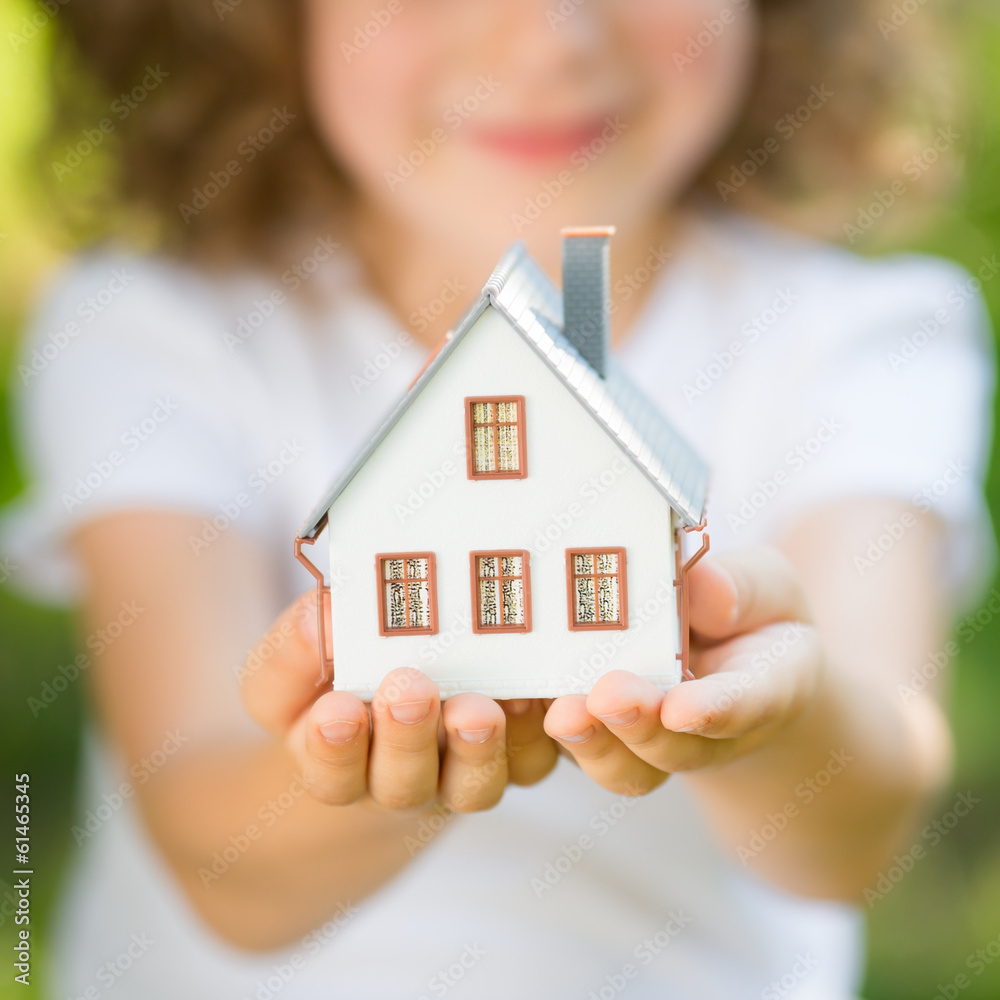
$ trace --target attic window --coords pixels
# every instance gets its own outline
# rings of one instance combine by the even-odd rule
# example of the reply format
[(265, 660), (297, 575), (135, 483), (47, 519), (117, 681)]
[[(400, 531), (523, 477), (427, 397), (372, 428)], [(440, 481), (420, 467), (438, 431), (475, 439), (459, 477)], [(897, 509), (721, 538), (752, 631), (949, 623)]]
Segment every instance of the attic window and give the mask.
[(466, 430), (469, 479), (500, 479), (523, 478), (527, 475), (524, 396), (466, 398)]
[(473, 630), (476, 634), (514, 632), (529, 632), (531, 627), (529, 555), (526, 551), (471, 552), (471, 571), (473, 618)]
[(569, 627), (571, 631), (582, 630), (626, 629), (627, 622), (626, 558), (623, 547), (591, 550), (566, 550)]
[(437, 630), (436, 577), (435, 557), (432, 552), (382, 554), (376, 557), (376, 568), (378, 583), (379, 632), (381, 636), (402, 635), (435, 634)]

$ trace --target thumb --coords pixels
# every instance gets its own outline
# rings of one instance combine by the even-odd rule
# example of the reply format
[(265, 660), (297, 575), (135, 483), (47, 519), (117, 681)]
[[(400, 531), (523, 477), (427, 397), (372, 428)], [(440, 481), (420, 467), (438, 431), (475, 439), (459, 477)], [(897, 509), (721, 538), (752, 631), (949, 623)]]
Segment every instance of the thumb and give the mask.
[(242, 699), (249, 714), (257, 723), (275, 736), (283, 736), (302, 713), (329, 685), (316, 683), (320, 677), (317, 604), (316, 591), (312, 590), (303, 595), (285, 609), (268, 632), (259, 640), (244, 662), (240, 677)]

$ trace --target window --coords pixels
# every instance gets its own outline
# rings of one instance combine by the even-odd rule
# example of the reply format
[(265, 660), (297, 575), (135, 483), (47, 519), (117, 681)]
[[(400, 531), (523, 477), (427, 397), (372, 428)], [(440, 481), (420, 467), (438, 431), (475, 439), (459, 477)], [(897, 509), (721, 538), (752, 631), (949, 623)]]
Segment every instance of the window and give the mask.
[(627, 629), (626, 556), (623, 548), (588, 550), (566, 550), (569, 630)]
[(375, 557), (378, 588), (379, 631), (381, 636), (432, 634), (437, 633), (436, 570), (434, 553), (385, 553)]
[(527, 551), (475, 552), (471, 553), (473, 624), (475, 634), (516, 632), (529, 632), (531, 628), (529, 558)]
[(527, 460), (525, 438), (524, 396), (506, 397), (466, 398), (466, 430), (469, 479), (500, 479), (523, 478), (527, 475)]

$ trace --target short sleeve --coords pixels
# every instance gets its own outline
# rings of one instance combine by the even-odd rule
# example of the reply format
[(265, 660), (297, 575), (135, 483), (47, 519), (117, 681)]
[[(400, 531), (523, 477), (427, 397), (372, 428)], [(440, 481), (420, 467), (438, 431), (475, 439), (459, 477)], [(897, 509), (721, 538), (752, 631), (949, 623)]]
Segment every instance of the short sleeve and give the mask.
[(755, 501), (761, 483), (768, 502), (758, 525), (772, 533), (805, 510), (841, 498), (867, 496), (896, 497), (941, 518), (949, 532), (947, 575), (957, 604), (966, 603), (986, 581), (994, 563), (994, 539), (982, 488), (989, 451), (995, 364), (988, 317), (980, 293), (981, 283), (997, 272), (984, 260), (984, 276), (974, 275), (944, 261), (913, 255), (874, 261), (830, 254), (821, 278), (801, 285), (798, 324), (785, 340), (778, 336), (759, 361), (769, 367), (775, 393), (770, 404), (771, 421), (763, 433), (773, 441), (740, 498)]
[(191, 275), (165, 264), (101, 256), (79, 261), (54, 281), (31, 323), (19, 363), (14, 370), (14, 424), (21, 465), (28, 484), (26, 492), (5, 512), (0, 528), (1, 543), (17, 567), (14, 581), (38, 596), (67, 601), (77, 591), (76, 571), (64, 552), (66, 536), (86, 520), (125, 508), (166, 508), (198, 513), (213, 512), (220, 497), (233, 496), (244, 479), (252, 392), (238, 359), (225, 349), (222, 326), (208, 294)]

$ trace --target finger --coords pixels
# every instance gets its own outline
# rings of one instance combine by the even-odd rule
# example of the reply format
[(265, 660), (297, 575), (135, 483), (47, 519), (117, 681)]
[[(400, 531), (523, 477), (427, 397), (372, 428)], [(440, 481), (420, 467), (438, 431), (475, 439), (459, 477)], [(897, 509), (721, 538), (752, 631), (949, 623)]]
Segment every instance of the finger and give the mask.
[(447, 740), (447, 751), (443, 760), (438, 794), (442, 801), (460, 812), (472, 812), (490, 808), (500, 801), (507, 782), (507, 763), (505, 717), (499, 705), (493, 700), (479, 694), (461, 694), (448, 699), (443, 706), (442, 713)]
[(731, 552), (701, 560), (690, 572), (690, 622), (693, 630), (706, 638), (724, 639), (780, 621), (811, 621), (804, 593), (795, 570), (785, 556), (773, 548), (759, 547)]
[(718, 646), (701, 654), (707, 662), (702, 677), (679, 685), (666, 693), (660, 708), (660, 717), (664, 727), (678, 733), (696, 734), (716, 740), (740, 737), (788, 723), (797, 716), (818, 686), (823, 668), (821, 645), (815, 628), (797, 623), (789, 625), (781, 623), (758, 631), (752, 636)]
[(317, 631), (316, 593), (312, 591), (303, 595), (283, 612), (266, 635), (258, 642), (245, 661), (240, 676), (242, 698), (247, 711), (256, 722), (273, 735), (283, 736), (321, 691), (317, 685), (320, 673)]
[(729, 750), (719, 742), (666, 729), (661, 720), (661, 706), (665, 694), (647, 680), (626, 671), (616, 670), (604, 675), (596, 683), (586, 699), (586, 707), (589, 713), (601, 721), (614, 736), (634, 755), (659, 771), (670, 772), (684, 771), (716, 763)]
[(312, 796), (322, 802), (333, 805), (347, 805), (360, 799), (367, 791), (367, 771), (370, 727), (368, 711), (361, 699), (344, 692), (329, 692), (321, 696), (292, 731), (289, 741), (299, 760), (304, 783)]
[(415, 669), (401, 668), (392, 671), (382, 681), (371, 704), (371, 714), (373, 731), (368, 771), (368, 784), (371, 795), (379, 804), (394, 809), (419, 807), (430, 801), (437, 792), (439, 760), (437, 733), (440, 705), (438, 689), (428, 677)]
[(536, 783), (550, 773), (555, 766), (559, 755), (558, 745), (545, 733), (543, 724), (546, 708), (540, 699), (516, 699), (498, 702), (506, 717), (506, 740), (508, 763), (508, 781), (513, 784), (528, 786)]
[(569, 752), (584, 772), (599, 785), (614, 793), (633, 796), (643, 794), (655, 788), (665, 780), (667, 775), (636, 756), (599, 721), (587, 711), (585, 696), (572, 694), (555, 700), (545, 716), (545, 730)]

